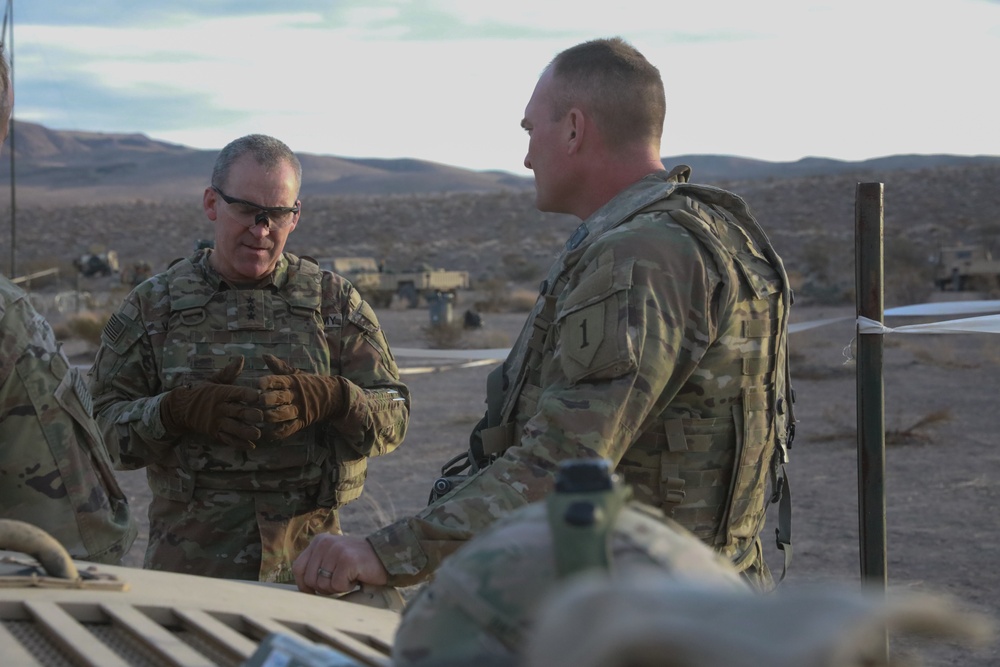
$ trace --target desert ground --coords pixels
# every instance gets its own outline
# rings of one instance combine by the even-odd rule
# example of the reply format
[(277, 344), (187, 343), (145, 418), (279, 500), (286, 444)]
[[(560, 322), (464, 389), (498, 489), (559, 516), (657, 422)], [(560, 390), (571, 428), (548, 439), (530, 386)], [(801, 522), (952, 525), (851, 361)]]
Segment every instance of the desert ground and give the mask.
[[(994, 557), (1000, 550), (1000, 532), (994, 509), (1000, 495), (1000, 453), (996, 445), (996, 395), (1000, 355), (990, 334), (932, 335), (889, 334), (885, 338), (884, 379), (885, 384), (887, 569), (889, 590), (923, 591), (953, 596), (964, 606), (1000, 618), (1000, 578)], [(833, 582), (860, 586), (854, 308), (810, 306), (793, 310), (793, 322), (836, 320), (829, 324), (790, 335), (798, 428), (789, 466), (792, 493), (794, 559), (782, 588)], [(344, 531), (361, 534), (424, 507), (431, 482), (445, 461), (462, 450), (469, 430), (483, 412), (485, 377), (493, 364), (470, 365), (438, 359), (430, 349), (425, 359), (401, 355), (397, 360), (413, 396), (411, 423), (406, 440), (396, 452), (372, 461), (364, 496), (343, 511)], [(428, 348), (429, 310), (390, 308), (377, 311), (394, 349)], [(975, 666), (1000, 665), (1000, 644), (974, 650), (959, 645), (927, 645), (896, 641), (891, 645), (894, 652), (925, 650), (926, 664)], [(458, 346), (474, 348), (495, 348), (511, 344), (525, 319), (525, 312), (484, 314), (484, 329), (462, 333)], [(140, 568), (148, 528), (144, 517), (150, 494), (142, 470), (119, 474), (143, 529), (125, 562)], [(781, 554), (771, 547), (773, 517), (764, 532), (771, 569), (781, 570)], [(916, 323), (910, 318), (887, 322), (889, 326)], [(77, 360), (86, 360), (88, 351), (75, 346)]]

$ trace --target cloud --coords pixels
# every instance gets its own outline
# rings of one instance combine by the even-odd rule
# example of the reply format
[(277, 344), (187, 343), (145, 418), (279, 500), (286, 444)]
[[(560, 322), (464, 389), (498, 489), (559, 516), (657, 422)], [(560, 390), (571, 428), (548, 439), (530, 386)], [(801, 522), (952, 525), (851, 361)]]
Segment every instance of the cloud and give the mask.
[(988, 132), (996, 102), (982, 76), (1000, 50), (1000, 13), (997, 1), (956, 0), (947, 7), (902, 0), (762, 0), (754, 3), (704, 0), (674, 10), (660, 0), (617, 0), (580, 11), (575, 3), (552, 0), (506, 0), (502, 4), (456, 0), (304, 0), (278, 5), (271, 0), (147, 3), (118, 0), (26, 2), (17, 15), (16, 116), (66, 129), (144, 132), (154, 137), (202, 148), (217, 148), (241, 133), (263, 131), (284, 138), (295, 150), (361, 157), (412, 157), (484, 169), (499, 168), (522, 172), (524, 138), (517, 125), (538, 74), (555, 53), (582, 40), (619, 34), (635, 44), (663, 73), (669, 99), (664, 153), (712, 152), (780, 160), (812, 155), (857, 159), (901, 152), (1000, 152), (1000, 137)]
[[(15, 17), (18, 25), (83, 26), (106, 28), (146, 27), (155, 26), (167, 27), (185, 25), (212, 18), (236, 18), (249, 16), (278, 15), (287, 13), (288, 6), (275, 3), (271, 0), (172, 0), (163, 3), (145, 2), (136, 2), (132, 0), (89, 0), (82, 2), (75, 0), (48, 0), (23, 3), (16, 8)], [(342, 4), (327, 0), (295, 0), (294, 7), (296, 12), (328, 12), (332, 6)]]
[(216, 108), (206, 95), (151, 86), (125, 91), (104, 86), (98, 81), (78, 79), (29, 81), (17, 84), (17, 96), (31, 98), (32, 104), (26, 109), (19, 109), (17, 119), (41, 124), (54, 129), (75, 129), (82, 128), (111, 133), (139, 132), (155, 136), (161, 136), (197, 125), (215, 132), (250, 116), (246, 112), (235, 109)]

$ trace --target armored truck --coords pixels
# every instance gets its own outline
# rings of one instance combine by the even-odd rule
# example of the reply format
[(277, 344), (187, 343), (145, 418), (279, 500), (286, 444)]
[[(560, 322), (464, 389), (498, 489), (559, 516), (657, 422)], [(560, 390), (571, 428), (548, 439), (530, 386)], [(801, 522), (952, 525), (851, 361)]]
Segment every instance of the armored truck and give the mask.
[(73, 263), (81, 275), (86, 277), (101, 276), (108, 276), (119, 271), (119, 262), (117, 254), (113, 249), (106, 252), (84, 254), (74, 259)]
[(1000, 287), (1000, 261), (993, 258), (988, 247), (981, 245), (964, 245), (940, 249), (936, 263), (935, 284), (941, 291), (986, 290)]
[(382, 307), (390, 305), (393, 297), (397, 297), (412, 308), (419, 306), (421, 302), (438, 294), (449, 295), (453, 304), (457, 301), (457, 291), (470, 288), (468, 272), (433, 268), (427, 266), (405, 271), (388, 270), (373, 257), (330, 257), (317, 260), (322, 268), (333, 271), (349, 279), (369, 303)]

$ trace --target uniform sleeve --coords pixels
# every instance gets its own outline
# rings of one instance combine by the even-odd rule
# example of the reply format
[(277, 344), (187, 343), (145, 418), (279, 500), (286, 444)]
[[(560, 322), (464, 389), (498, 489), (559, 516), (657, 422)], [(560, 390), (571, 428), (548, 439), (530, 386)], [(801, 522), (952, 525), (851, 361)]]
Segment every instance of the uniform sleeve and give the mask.
[(125, 470), (137, 469), (164, 459), (171, 452), (174, 439), (167, 436), (160, 417), (160, 405), (164, 395), (159, 379), (159, 360), (143, 317), (145, 294), (137, 289), (128, 296), (122, 306), (109, 320), (102, 333), (102, 341), (90, 375), (90, 388), (94, 397), (95, 415), (109, 448), (116, 454), (116, 466)]
[(328, 327), (326, 335), (331, 352), (331, 372), (340, 375), (350, 381), (350, 407), (347, 415), (331, 424), (330, 435), (345, 442), (361, 456), (379, 456), (395, 450), (403, 441), (408, 423), (410, 402), (408, 388), (400, 381), (398, 369), (385, 335), (372, 308), (349, 283), (337, 284), (328, 273), (324, 285), (324, 305), (325, 319), (342, 323), (339, 327)]
[(520, 506), (542, 499), (552, 488), (558, 462), (570, 458), (604, 456), (616, 466), (647, 418), (660, 414), (695, 369), (716, 329), (714, 301), (721, 280), (695, 241), (676, 225), (665, 236), (664, 224), (648, 220), (594, 243), (574, 270), (568, 288), (559, 296), (555, 321), (546, 340), (536, 409), (522, 422), (520, 446), (509, 448), (497, 461), (415, 516), (403, 519), (367, 537), (390, 574), (390, 584), (404, 586), (425, 580), (444, 558), (493, 521)]
[(73, 368), (58, 346), (50, 326), (23, 297), (7, 305), (0, 294), (0, 422), (0, 440), (3, 450), (0, 465), (0, 515), (38, 526), (58, 540), (73, 557), (116, 564), (135, 539), (137, 529), (129, 511), (127, 501), (114, 476), (111, 462), (90, 412), (91, 399), (79, 369)]

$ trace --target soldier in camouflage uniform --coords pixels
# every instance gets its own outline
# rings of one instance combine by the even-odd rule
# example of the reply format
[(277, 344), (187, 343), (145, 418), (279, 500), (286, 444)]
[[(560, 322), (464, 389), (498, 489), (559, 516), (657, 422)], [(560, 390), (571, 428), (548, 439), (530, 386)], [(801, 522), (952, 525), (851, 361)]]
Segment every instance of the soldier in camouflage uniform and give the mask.
[(280, 140), (253, 134), (232, 142), (220, 154), (203, 202), (207, 217), (215, 223), (215, 248), (200, 250), (136, 287), (106, 325), (91, 379), (99, 421), (109, 442), (116, 446), (124, 469), (146, 468), (153, 495), (149, 510), (150, 532), (145, 567), (218, 577), (280, 582), (291, 581), (291, 561), (318, 533), (340, 533), (337, 508), (361, 495), (369, 457), (393, 451), (405, 436), (410, 400), (375, 314), (348, 281), (282, 249), (299, 219), (300, 161)]
[[(115, 479), (109, 454), (92, 415), (92, 399), (78, 368), (72, 368), (55, 338), (49, 323), (32, 307), (25, 292), (6, 278), (0, 275), (0, 488), (0, 516), (34, 524), (51, 534), (75, 558), (116, 565), (135, 540), (137, 530), (124, 495)], [(0, 145), (5, 140), (14, 101), (7, 63), (0, 49)]]
[[(318, 539), (295, 561), (296, 579), (303, 590), (342, 590), (355, 581), (408, 585), (426, 579), (448, 554), (496, 519), (543, 496), (551, 487), (554, 468), (561, 460), (594, 456), (609, 459), (640, 501), (657, 507), (725, 556), (755, 585), (766, 590), (772, 583), (758, 537), (763, 526), (768, 483), (776, 493), (787, 487), (782, 474), (792, 421), (787, 378), (787, 322), (790, 293), (782, 264), (741, 198), (720, 189), (686, 183), (691, 170), (684, 166), (666, 174), (659, 156), (665, 104), (660, 72), (620, 38), (583, 43), (558, 55), (542, 75), (527, 106), (522, 126), (530, 136), (525, 165), (534, 172), (539, 210), (572, 214), (583, 220), (542, 283), (540, 296), (506, 362), (489, 377), (486, 416), (470, 438), (471, 475), (446, 492), (425, 510), (367, 536)], [(318, 569), (335, 572), (332, 578), (317, 578)]]

